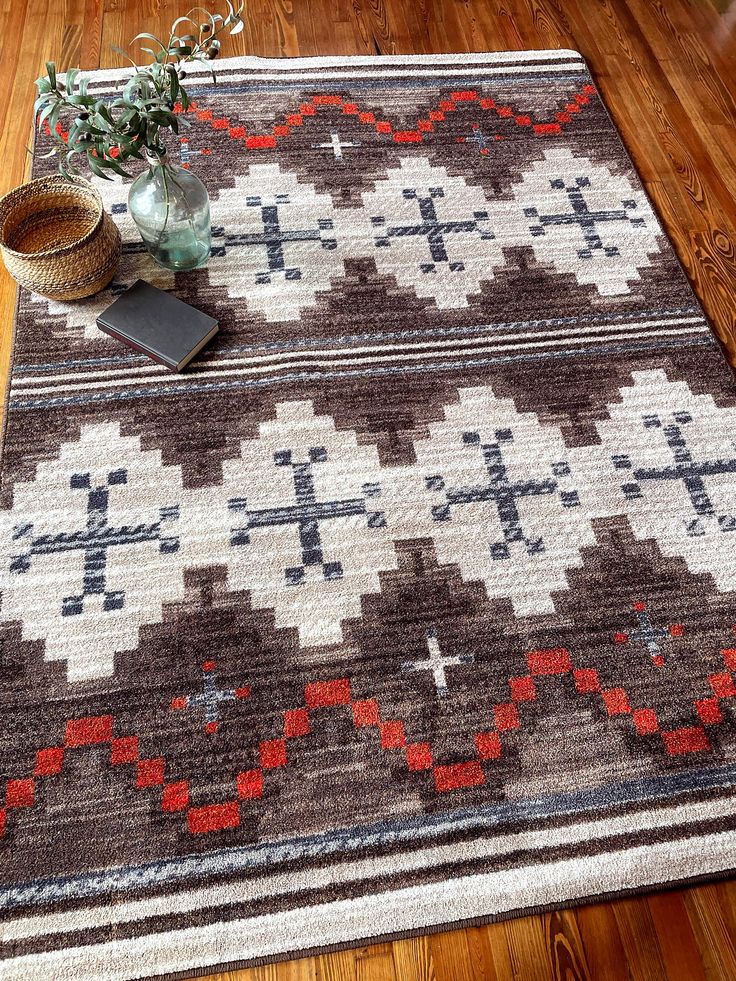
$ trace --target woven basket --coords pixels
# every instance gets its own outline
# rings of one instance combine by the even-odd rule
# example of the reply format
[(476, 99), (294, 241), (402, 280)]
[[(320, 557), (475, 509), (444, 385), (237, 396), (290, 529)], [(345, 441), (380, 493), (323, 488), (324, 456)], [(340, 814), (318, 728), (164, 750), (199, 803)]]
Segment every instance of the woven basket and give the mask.
[(7, 269), (19, 284), (33, 292), (49, 298), (68, 301), (89, 296), (105, 287), (112, 279), (121, 255), (121, 236), (110, 216), (105, 212), (100, 194), (89, 182), (78, 180), (71, 182), (58, 174), (33, 180), (11, 191), (0, 200), (0, 249)]

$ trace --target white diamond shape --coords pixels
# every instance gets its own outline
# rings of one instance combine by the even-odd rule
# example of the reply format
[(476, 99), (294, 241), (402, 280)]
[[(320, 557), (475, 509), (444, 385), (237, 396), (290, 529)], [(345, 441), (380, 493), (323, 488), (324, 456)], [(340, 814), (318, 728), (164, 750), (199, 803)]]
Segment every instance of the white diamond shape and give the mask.
[[(183, 571), (188, 545), (197, 526), (195, 510), (184, 508), (179, 518), (174, 510), (185, 501), (180, 466), (163, 466), (159, 450), (141, 450), (139, 437), (122, 436), (118, 423), (84, 426), (79, 441), (63, 443), (57, 458), (39, 463), (34, 480), (15, 484), (12, 510), (0, 514), (0, 556), (4, 582), (0, 612), (5, 621), (20, 620), (23, 640), (44, 640), (46, 661), (66, 660), (69, 681), (82, 681), (113, 675), (115, 653), (137, 647), (140, 626), (161, 621), (163, 603), (183, 599)], [(122, 606), (105, 608), (111, 594), (123, 594)], [(76, 612), (68, 599), (83, 596), (82, 609)], [(102, 591), (94, 582), (102, 567)]]

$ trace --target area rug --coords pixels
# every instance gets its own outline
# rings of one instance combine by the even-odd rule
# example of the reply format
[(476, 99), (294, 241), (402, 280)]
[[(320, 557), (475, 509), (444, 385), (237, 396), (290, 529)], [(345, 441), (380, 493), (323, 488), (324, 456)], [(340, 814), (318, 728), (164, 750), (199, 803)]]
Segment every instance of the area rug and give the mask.
[[(736, 866), (736, 685), (736, 386), (579, 53), (560, 50), (475, 55), (224, 62), (215, 88), (205, 73), (190, 77), (195, 97), (177, 153), (209, 185), (215, 227), (208, 268), (174, 277), (147, 258), (126, 210), (127, 184), (99, 184), (126, 242), (120, 272), (104, 295), (71, 306), (20, 295), (2, 467), (1, 558), (2, 947), (4, 979), (120, 979), (177, 976), (526, 912), (720, 874)], [(97, 330), (95, 315), (138, 276), (163, 286), (220, 320), (221, 334), (184, 375), (170, 374)], [(124, 72), (100, 72), (89, 88), (105, 96)]]

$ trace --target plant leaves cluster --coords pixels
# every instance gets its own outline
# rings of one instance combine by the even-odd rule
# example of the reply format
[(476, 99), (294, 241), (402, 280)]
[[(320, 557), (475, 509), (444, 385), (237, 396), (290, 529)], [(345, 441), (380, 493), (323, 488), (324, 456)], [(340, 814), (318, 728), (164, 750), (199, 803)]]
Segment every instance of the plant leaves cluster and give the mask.
[[(108, 179), (115, 173), (130, 177), (121, 164), (129, 158), (145, 159), (146, 153), (161, 157), (165, 152), (165, 135), (170, 130), (178, 134), (180, 125), (189, 125), (183, 114), (189, 106), (190, 100), (183, 82), (186, 64), (193, 62), (211, 63), (217, 56), (221, 47), (220, 34), (238, 34), (243, 28), (243, 2), (237, 7), (225, 0), (227, 12), (214, 14), (202, 7), (194, 7), (172, 24), (167, 42), (145, 31), (130, 42), (151, 58), (151, 63), (141, 66), (121, 48), (114, 49), (130, 61), (134, 71), (122, 84), (122, 91), (114, 97), (102, 99), (88, 93), (89, 76), (80, 74), (79, 69), (71, 69), (59, 78), (54, 62), (47, 62), (47, 74), (36, 80), (38, 95), (33, 109), (39, 131), (47, 125), (56, 143), (47, 156), (56, 155), (60, 172), (70, 180), (79, 175), (78, 165), (85, 160), (93, 174)], [(209, 67), (216, 84), (214, 68)]]

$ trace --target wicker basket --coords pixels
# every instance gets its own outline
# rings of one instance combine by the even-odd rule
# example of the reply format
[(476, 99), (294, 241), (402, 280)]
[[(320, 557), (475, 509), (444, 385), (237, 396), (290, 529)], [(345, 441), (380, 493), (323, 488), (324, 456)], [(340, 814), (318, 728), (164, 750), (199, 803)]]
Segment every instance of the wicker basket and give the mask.
[(71, 182), (58, 174), (33, 180), (11, 191), (0, 200), (0, 249), (7, 269), (19, 284), (33, 292), (49, 298), (68, 301), (89, 296), (105, 287), (112, 279), (121, 255), (120, 233), (111, 218), (104, 210), (100, 194), (89, 182), (78, 180)]

